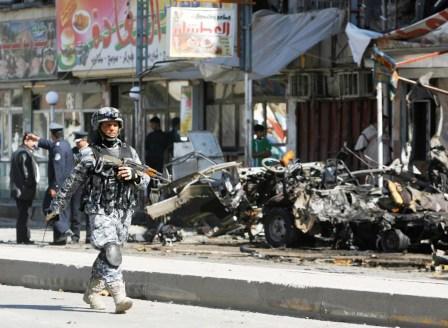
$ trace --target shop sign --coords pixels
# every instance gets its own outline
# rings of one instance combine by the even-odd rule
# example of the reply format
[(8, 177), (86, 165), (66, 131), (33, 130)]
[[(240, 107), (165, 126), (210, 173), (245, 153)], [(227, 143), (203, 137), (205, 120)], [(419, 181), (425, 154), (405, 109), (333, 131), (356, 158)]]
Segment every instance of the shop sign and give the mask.
[(195, 8), (173, 7), (169, 9), (169, 23), (168, 27), (169, 41), (169, 49), (168, 53), (169, 57), (180, 58), (200, 58), (229, 57), (233, 56), (236, 25), (236, 15), (234, 9), (212, 8)]
[(57, 71), (56, 50), (56, 32), (54, 19), (44, 19), (40, 20), (28, 20), (0, 22), (0, 80), (26, 80), (47, 79), (55, 76)]
[[(112, 69), (134, 68), (136, 61), (136, 22), (137, 0), (58, 0), (56, 4), (58, 57), (58, 66), (60, 71), (92, 71)], [(146, 32), (147, 37), (145, 41), (148, 45), (148, 60), (149, 64), (159, 60), (163, 60), (165, 54), (164, 47), (166, 31), (166, 9), (169, 5), (169, 0), (147, 0), (150, 20)]]
[(188, 132), (192, 130), (193, 106), (193, 86), (181, 86), (180, 117), (180, 135), (183, 137), (187, 137)]

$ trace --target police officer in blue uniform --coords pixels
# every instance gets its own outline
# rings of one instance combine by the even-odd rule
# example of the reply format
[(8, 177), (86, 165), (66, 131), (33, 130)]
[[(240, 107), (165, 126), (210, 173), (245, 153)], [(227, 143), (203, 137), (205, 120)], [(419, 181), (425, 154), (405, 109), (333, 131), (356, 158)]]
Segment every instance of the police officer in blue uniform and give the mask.
[[(63, 126), (56, 123), (51, 123), (49, 127), (51, 139), (45, 139), (33, 134), (28, 134), (28, 137), (38, 141), (38, 147), (46, 149), (49, 151), (48, 169), (48, 188), (44, 197), (43, 206), (44, 212), (47, 212), (51, 202), (59, 189), (63, 184), (65, 180), (70, 174), (74, 166), (74, 162), (73, 153), (70, 145), (67, 141), (63, 139)], [(59, 213), (59, 220), (55, 221), (53, 228), (53, 240), (52, 245), (65, 245), (67, 241), (67, 236), (71, 235), (70, 224), (70, 216), (71, 218), (70, 207)]]
[[(73, 233), (72, 239), (72, 243), (78, 243), (80, 240), (80, 234), (82, 222), (86, 222), (86, 243), (90, 243), (90, 227), (88, 217), (84, 212), (84, 199), (87, 194), (84, 184), (78, 188), (78, 189), (73, 195), (71, 201), (71, 226), (70, 228)], [(91, 155), (92, 151), (89, 145), (88, 136), (88, 132), (81, 130), (73, 133), (75, 145), (72, 149), (75, 165), (79, 164), (83, 157)]]

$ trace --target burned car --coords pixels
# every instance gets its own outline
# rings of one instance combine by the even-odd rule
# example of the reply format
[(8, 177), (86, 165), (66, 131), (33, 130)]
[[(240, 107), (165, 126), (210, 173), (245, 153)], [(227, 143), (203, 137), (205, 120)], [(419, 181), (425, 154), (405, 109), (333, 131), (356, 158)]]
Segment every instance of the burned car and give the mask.
[[(258, 223), (263, 223), (265, 240), (273, 247), (309, 245), (326, 245), (336, 249), (376, 249), (389, 252), (416, 248), (422, 245), (434, 245), (440, 249), (448, 245), (448, 200), (421, 176), (402, 171), (396, 167), (379, 170), (350, 171), (341, 159), (331, 159), (324, 162), (302, 163), (297, 160), (288, 163), (274, 159), (265, 159), (261, 168), (243, 168), (236, 162), (214, 164), (200, 171), (195, 172), (166, 184), (160, 183), (159, 188), (153, 188), (155, 202), (146, 207), (146, 213), (153, 218), (169, 218), (164, 222), (180, 226), (187, 226), (210, 215), (214, 216), (218, 229), (211, 235), (216, 236), (236, 230), (253, 240), (252, 227)], [(386, 180), (387, 193), (372, 185), (359, 183), (357, 176), (365, 173), (385, 175), (390, 180)]]
[(150, 202), (145, 208), (146, 213), (153, 219), (162, 220), (179, 227), (192, 227), (203, 223), (212, 227), (226, 226), (226, 222), (236, 222), (233, 218), (244, 194), (240, 187), (237, 169), (241, 164), (234, 162), (224, 162), (224, 157), (215, 136), (207, 131), (189, 132), (189, 142), (177, 143), (174, 146), (175, 159), (165, 166), (168, 173), (167, 181), (154, 179), (150, 191)]
[[(442, 246), (447, 243), (448, 203), (443, 194), (439, 193), (422, 177), (409, 173), (405, 174), (395, 167), (382, 170), (365, 170), (351, 172), (341, 159), (332, 159), (325, 162), (303, 163), (296, 161), (286, 165), (271, 159), (271, 165), (264, 164), (264, 169), (248, 170), (241, 175), (243, 188), (250, 203), (257, 206), (261, 206), (265, 237), (267, 242), (274, 247), (300, 245), (312, 243), (326, 244), (338, 249), (378, 249), (384, 251), (399, 251), (425, 244)], [(383, 195), (383, 190), (372, 185), (358, 183), (357, 175), (366, 173), (380, 174), (397, 181), (387, 180), (387, 193)], [(400, 185), (399, 181), (408, 184), (397, 193), (396, 187)]]

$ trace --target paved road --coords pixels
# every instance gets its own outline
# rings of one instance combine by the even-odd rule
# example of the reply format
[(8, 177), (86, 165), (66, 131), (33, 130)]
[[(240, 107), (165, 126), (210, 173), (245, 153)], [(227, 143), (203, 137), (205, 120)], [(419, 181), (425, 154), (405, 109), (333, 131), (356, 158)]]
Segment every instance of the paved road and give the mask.
[(0, 285), (0, 327), (5, 328), (55, 328), (68, 327), (85, 328), (118, 327), (123, 328), (160, 327), (181, 328), (216, 327), (242, 327), (246, 328), (280, 327), (285, 328), (289, 327), (328, 328), (338, 327), (343, 328), (368, 328), (373, 326), (328, 322), (282, 316), (278, 316), (238, 311), (214, 309), (137, 300), (131, 311), (124, 315), (113, 314), (113, 303), (111, 297), (105, 298), (108, 307), (105, 312), (91, 310), (83, 303), (81, 294), (30, 289), (19, 287)]
[[(426, 271), (432, 260), (430, 254), (396, 253), (379, 253), (371, 251), (359, 251), (333, 250), (322, 248), (272, 249), (268, 247), (259, 245), (249, 245), (250, 252), (241, 252), (240, 245), (248, 245), (248, 240), (238, 237), (225, 235), (217, 238), (210, 238), (184, 231), (184, 239), (171, 245), (162, 246), (157, 240), (154, 244), (130, 242), (125, 245), (125, 254), (139, 254), (145, 256), (158, 256), (206, 261), (256, 265), (273, 265), (277, 267), (281, 265), (296, 267), (308, 267), (317, 270), (336, 272), (379, 274), (388, 276), (390, 272), (403, 274), (404, 277), (431, 277), (432, 273)], [(42, 222), (34, 219), (31, 223), (31, 237), (36, 243), (35, 247), (42, 246), (68, 250), (94, 251), (91, 246), (83, 242), (79, 244), (69, 244), (65, 246), (47, 246), (52, 239), (52, 227), (48, 228), (46, 232)], [(15, 220), (4, 218), (0, 217), (0, 244), (15, 244)], [(145, 229), (138, 226), (131, 226), (130, 232), (131, 236), (140, 236)], [(85, 241), (85, 231), (81, 231), (81, 240)]]

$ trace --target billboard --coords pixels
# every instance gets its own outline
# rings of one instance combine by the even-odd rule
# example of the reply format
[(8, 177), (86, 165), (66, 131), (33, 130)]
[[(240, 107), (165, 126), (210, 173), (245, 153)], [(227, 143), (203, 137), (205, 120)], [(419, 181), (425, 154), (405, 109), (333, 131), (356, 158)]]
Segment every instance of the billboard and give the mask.
[(57, 70), (56, 45), (56, 31), (54, 19), (40, 19), (38, 20), (24, 20), (0, 22), (0, 80), (27, 80), (46, 79), (55, 77)]
[(236, 24), (236, 14), (234, 9), (212, 8), (171, 7), (169, 10), (169, 22), (168, 27), (169, 41), (168, 56), (174, 58), (203, 58), (226, 57), (232, 57), (234, 53)]
[[(93, 71), (115, 69), (127, 69), (135, 67), (136, 59), (136, 25), (137, 0), (57, 0), (56, 5), (57, 33), (58, 65), (60, 71)], [(170, 4), (170, 0), (147, 0), (149, 13), (146, 35), (146, 42), (148, 46), (148, 60), (149, 64), (165, 58), (166, 19), (166, 11)]]

